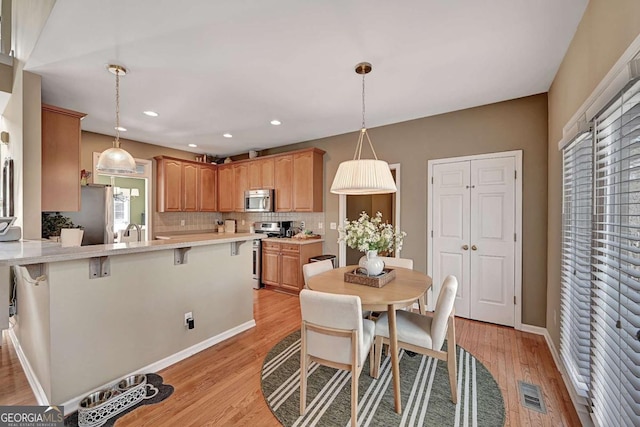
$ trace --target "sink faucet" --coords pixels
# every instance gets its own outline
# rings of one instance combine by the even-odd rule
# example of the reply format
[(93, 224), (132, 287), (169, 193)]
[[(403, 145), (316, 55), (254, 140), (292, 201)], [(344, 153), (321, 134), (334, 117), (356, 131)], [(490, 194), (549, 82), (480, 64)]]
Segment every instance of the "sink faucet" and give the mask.
[(137, 224), (133, 223), (129, 223), (125, 230), (125, 232), (128, 236), (130, 230), (133, 228), (135, 228), (137, 232), (137, 241), (140, 242), (141, 242), (141, 227)]

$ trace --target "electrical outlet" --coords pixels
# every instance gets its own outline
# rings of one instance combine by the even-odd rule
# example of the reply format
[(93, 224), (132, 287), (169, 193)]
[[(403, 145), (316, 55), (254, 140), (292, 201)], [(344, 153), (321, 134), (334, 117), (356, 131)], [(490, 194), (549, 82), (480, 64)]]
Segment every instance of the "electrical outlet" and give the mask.
[(192, 312), (188, 312), (184, 314), (184, 326), (188, 326), (188, 320), (193, 318), (193, 316)]
[(331, 222), (330, 225), (330, 229), (332, 230), (336, 230), (337, 228), (337, 224), (335, 222)]
[(318, 224), (318, 229), (323, 229), (323, 224), (324, 223), (320, 222)]
[(300, 227), (303, 229), (305, 229), (305, 221), (301, 221), (300, 223)]
[(185, 221), (183, 218), (180, 222), (181, 227), (182, 226), (185, 226)]

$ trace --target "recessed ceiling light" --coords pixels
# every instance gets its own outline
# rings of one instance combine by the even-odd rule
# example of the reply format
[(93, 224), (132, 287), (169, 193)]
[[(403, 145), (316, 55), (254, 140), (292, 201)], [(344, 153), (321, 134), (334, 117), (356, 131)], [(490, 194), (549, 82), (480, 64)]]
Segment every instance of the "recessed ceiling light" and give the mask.
[(276, 125), (281, 125), (281, 122), (278, 120), (272, 120), (270, 123), (273, 125), (278, 126)]
[(188, 143), (188, 146), (193, 148), (197, 147), (197, 144), (190, 143), (189, 145)]
[(226, 138), (232, 138), (232, 134), (228, 133), (226, 133), (222, 135)]
[(113, 128), (121, 132), (126, 132), (127, 130), (126, 128), (120, 126)]
[(153, 111), (144, 111), (143, 113), (148, 116), (153, 117), (157, 117), (158, 115), (158, 113)]

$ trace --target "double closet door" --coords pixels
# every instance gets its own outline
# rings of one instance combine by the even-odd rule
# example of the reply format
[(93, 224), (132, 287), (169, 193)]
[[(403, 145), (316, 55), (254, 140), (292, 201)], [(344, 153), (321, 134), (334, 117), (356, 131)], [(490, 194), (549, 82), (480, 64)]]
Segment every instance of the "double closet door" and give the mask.
[(514, 327), (515, 317), (515, 283), (516, 213), (515, 180), (516, 157), (498, 157), (435, 164), (432, 168), (432, 248), (431, 262), (435, 296), (439, 295), (439, 289), (445, 277), (450, 274), (457, 277), (459, 284), (455, 307), (455, 314), (462, 317)]

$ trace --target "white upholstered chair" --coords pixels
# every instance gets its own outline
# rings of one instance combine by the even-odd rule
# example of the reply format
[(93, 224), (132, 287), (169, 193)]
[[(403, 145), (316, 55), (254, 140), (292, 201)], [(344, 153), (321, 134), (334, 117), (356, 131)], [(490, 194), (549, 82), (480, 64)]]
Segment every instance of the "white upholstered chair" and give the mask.
[(300, 415), (304, 415), (306, 408), (307, 374), (310, 361), (334, 368), (351, 371), (351, 426), (357, 426), (358, 382), (359, 376), (368, 353), (370, 360), (370, 375), (373, 374), (374, 356), (372, 347), (375, 329), (374, 321), (362, 318), (361, 299), (357, 296), (330, 294), (304, 289), (299, 293), (302, 318), (301, 333)]
[[(456, 346), (455, 339), (454, 306), (458, 283), (454, 276), (449, 275), (445, 279), (438, 298), (433, 316), (429, 316), (401, 310), (396, 311), (396, 324), (398, 347), (417, 353), (433, 357), (447, 362), (451, 390), (452, 402), (457, 404), (456, 363)], [(383, 312), (376, 322), (375, 355), (375, 366), (374, 377), (378, 378), (382, 352), (382, 344), (389, 344), (389, 330), (387, 314)], [(442, 351), (445, 335), (447, 339), (447, 351)]]
[(311, 277), (333, 269), (333, 264), (331, 260), (324, 260), (322, 261), (312, 262), (302, 266), (305, 286), (306, 289), (308, 289), (308, 279)]
[[(408, 258), (383, 257), (378, 257), (382, 259), (386, 266), (393, 267), (398, 267), (402, 268), (413, 269), (413, 260)], [(421, 314), (426, 314), (426, 292), (418, 301), (419, 310)]]

